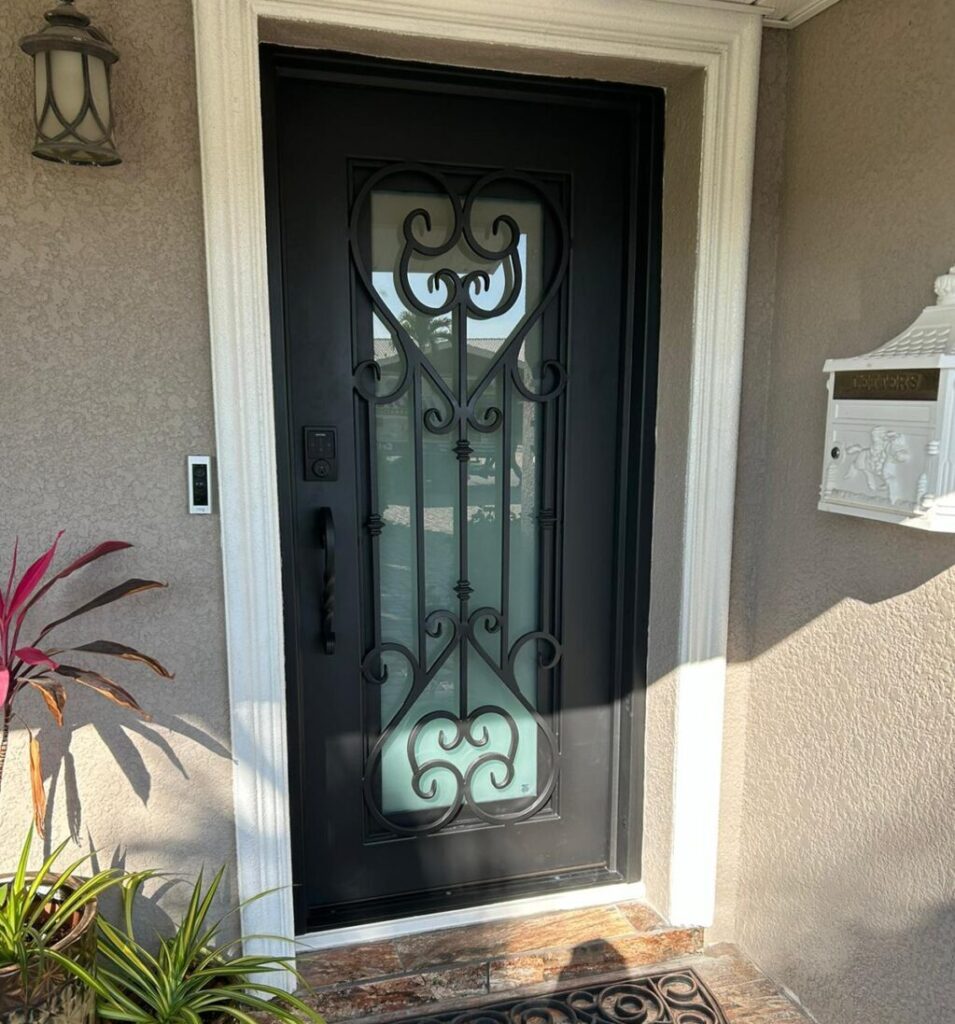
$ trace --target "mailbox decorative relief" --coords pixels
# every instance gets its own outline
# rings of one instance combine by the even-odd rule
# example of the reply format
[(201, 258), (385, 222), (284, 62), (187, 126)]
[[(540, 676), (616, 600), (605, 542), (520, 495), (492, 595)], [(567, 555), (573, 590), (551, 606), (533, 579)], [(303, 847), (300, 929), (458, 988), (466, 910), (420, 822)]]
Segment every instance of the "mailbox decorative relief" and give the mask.
[(826, 361), (829, 397), (824, 462), (819, 509), (939, 532), (955, 532), (955, 267), (935, 282), (937, 305), (928, 307), (904, 333), (864, 356)]

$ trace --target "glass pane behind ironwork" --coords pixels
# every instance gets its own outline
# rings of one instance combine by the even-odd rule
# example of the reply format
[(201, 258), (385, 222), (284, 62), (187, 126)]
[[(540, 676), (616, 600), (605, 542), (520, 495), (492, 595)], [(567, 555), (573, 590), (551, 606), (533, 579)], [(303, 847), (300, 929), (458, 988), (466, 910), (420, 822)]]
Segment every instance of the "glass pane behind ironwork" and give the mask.
[[(501, 431), (483, 434), (470, 428), (466, 434), (472, 446), (467, 483), (468, 579), (472, 587), (471, 606), (501, 608), (502, 530), (509, 529), (512, 561), (510, 616), (512, 636), (537, 628), (538, 599), (535, 486), (536, 417), (517, 400), (513, 411), (520, 419), (505, 457)], [(381, 573), (390, 584), (388, 598), (382, 602), (382, 637), (415, 648), (416, 576), (413, 481), (407, 396), (398, 403), (405, 415), (393, 415), (394, 406), (379, 406), (376, 412), (379, 501), (388, 528), (382, 534)], [(422, 208), (431, 214), (431, 230), (419, 230), (418, 237), (430, 246), (439, 245), (452, 231), (450, 202), (441, 196), (376, 191), (371, 198), (373, 284), (376, 290), (450, 388), (456, 388), (459, 341), (453, 315), (430, 315), (407, 308), (399, 295), (398, 263), (403, 243), (402, 226), (409, 211)], [(424, 524), (425, 611), (455, 606), (454, 586), (460, 577), (457, 535), (462, 528), (462, 511), (457, 505), (458, 461), (448, 436), (424, 433)], [(519, 298), (505, 314), (484, 320), (467, 317), (467, 382), (473, 387), (540, 294), (541, 209), (535, 202), (483, 200), (475, 203), (473, 220), (480, 241), (496, 247), (491, 227), (495, 217), (508, 212), (521, 227), (519, 254), (525, 268)], [(432, 773), (438, 790), (433, 798), (423, 799), (412, 791), (412, 769), (406, 749), (413, 725), (432, 712), (458, 710), (461, 658), (452, 655), (389, 738), (382, 755), (382, 810), (387, 814), (446, 806), (456, 797), (452, 775), (438, 769)], [(498, 791), (490, 780), (501, 764), (492, 761), (474, 777), (473, 798), (483, 802), (537, 794), (537, 727), (476, 651), (468, 650), (469, 711), (486, 705), (505, 707), (517, 725), (518, 737), (513, 781)], [(447, 286), (428, 282), (436, 272), (448, 266), (460, 275), (482, 268), (490, 274), (490, 286), (480, 297), (480, 305), (492, 311), (510, 284), (505, 265), (476, 260), (463, 238), (448, 256), (413, 261), (408, 277), (412, 289), (425, 304), (438, 305), (447, 297)], [(450, 761), (464, 773), (479, 753), (508, 751), (509, 728), (499, 716), (488, 713), (476, 724), (490, 732), (488, 745), (477, 748), (466, 742), (444, 752), (438, 742), (448, 730), (448, 720), (437, 718), (415, 739), (421, 761)], [(381, 720), (384, 725), (393, 720), (410, 683), (398, 671), (381, 689)], [(536, 667), (532, 653), (518, 666), (517, 679), (527, 699), (536, 703)], [(375, 346), (394, 350), (389, 329), (375, 317)], [(488, 388), (483, 408), (499, 407), (501, 384), (495, 377)], [(540, 327), (536, 327), (523, 343), (532, 361), (538, 354)], [(424, 386), (424, 407), (440, 408), (442, 402), (433, 387)], [(509, 509), (503, 510), (502, 479), (509, 480)], [(437, 654), (442, 638), (428, 638), (429, 655)], [(494, 646), (494, 634), (485, 634), (489, 649)]]
[(374, 359), (358, 366), (355, 381), (368, 402), (375, 552), (375, 643), (362, 668), (381, 724), (366, 765), (366, 796), (377, 821), (400, 832), (429, 832), (452, 822), (465, 806), (479, 818), (507, 821), (536, 810), (554, 787), (557, 741), (538, 705), (541, 673), (552, 670), (560, 657), (559, 643), (542, 620), (541, 525), (550, 513), (542, 507), (544, 384), (555, 362), (544, 358), (540, 309), (545, 289), (545, 211), (539, 199), (396, 190), (384, 187), (369, 190), (371, 264), (363, 278), (371, 294)]

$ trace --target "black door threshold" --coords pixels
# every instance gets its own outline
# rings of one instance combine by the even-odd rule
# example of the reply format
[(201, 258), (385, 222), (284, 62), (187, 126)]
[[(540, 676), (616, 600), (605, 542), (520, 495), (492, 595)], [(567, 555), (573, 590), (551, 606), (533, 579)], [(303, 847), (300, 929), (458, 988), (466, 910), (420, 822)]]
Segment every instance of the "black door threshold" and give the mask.
[(619, 873), (605, 868), (564, 873), (558, 876), (532, 877), (419, 892), (361, 902), (310, 908), (305, 921), (305, 931), (314, 932), (361, 924), (372, 923), (425, 914), (476, 907), (513, 900), (549, 895), (560, 892), (621, 883), (627, 880)]

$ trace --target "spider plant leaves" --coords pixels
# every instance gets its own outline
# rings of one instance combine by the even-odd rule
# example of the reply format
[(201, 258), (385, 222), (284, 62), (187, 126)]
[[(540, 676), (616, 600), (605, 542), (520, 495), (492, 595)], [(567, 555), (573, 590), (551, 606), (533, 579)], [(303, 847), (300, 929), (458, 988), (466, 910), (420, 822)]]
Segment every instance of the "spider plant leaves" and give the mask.
[(61, 875), (61, 884), (68, 878), (73, 878), (75, 884), (72, 892), (68, 894), (61, 904), (60, 912), (64, 919), (69, 919), (76, 911), (80, 910), (89, 902), (117, 884), (121, 880), (122, 872), (117, 868), (104, 869), (94, 874), (90, 878), (79, 880), (75, 878), (75, 870), (90, 858), (86, 856), (72, 866), (68, 874)]
[(111, 588), (80, 607), (44, 627), (39, 636), (37, 642), (59, 625), (126, 597), (153, 589), (164, 588), (167, 584), (157, 581), (133, 578)]
[(83, 964), (69, 958), (55, 950), (47, 950), (47, 956), (66, 969), (97, 995), (101, 989), (97, 976), (97, 972), (88, 970)]
[(105, 982), (113, 981), (116, 994), (111, 999), (128, 1010), (128, 1001), (158, 1009), (155, 981), (163, 976), (160, 965), (149, 953), (133, 941), (127, 941), (121, 932), (111, 926), (105, 921), (100, 921), (98, 950), (101, 961), (98, 973)]
[[(160, 937), (157, 949), (146, 949), (133, 934), (134, 913), (144, 882), (155, 874), (147, 871), (123, 877), (123, 925), (100, 919), (98, 929), (98, 967), (89, 983), (97, 997), (97, 1015), (101, 1020), (140, 1024), (203, 1024), (222, 1017), (240, 1024), (259, 1024), (261, 1014), (280, 1024), (299, 1024), (303, 1021), (321, 1024), (321, 1018), (299, 998), (260, 980), (268, 972), (295, 971), (290, 959), (232, 952), (242, 940), (218, 942), (225, 918), (214, 918), (211, 912), (224, 878), (220, 869), (206, 885), (201, 874), (193, 885), (179, 924), (172, 935)], [(58, 962), (81, 978), (83, 974), (59, 957)]]
[(136, 872), (131, 872), (124, 875), (121, 885), (121, 894), (123, 913), (126, 929), (125, 935), (131, 941), (135, 941), (135, 933), (133, 923), (136, 899), (146, 881), (159, 876), (158, 872), (152, 869), (147, 869)]
[(175, 676), (156, 659), (125, 645), (111, 641), (98, 640), (66, 649), (72, 651), (93, 653), (120, 658), (124, 660), (141, 663), (163, 678), (171, 680)]
[[(117, 883), (122, 875), (117, 869), (109, 869), (84, 880), (75, 877), (77, 870), (90, 859), (88, 855), (74, 860), (62, 871), (55, 866), (68, 843), (61, 843), (45, 858), (32, 878), (27, 871), (35, 829), (31, 827), (21, 850), (13, 877), (0, 887), (0, 968), (16, 965), (24, 972), (24, 986), (34, 967), (46, 956), (54, 956), (52, 946), (73, 923), (74, 916), (107, 889)], [(49, 894), (56, 894), (56, 899), (51, 899)]]
[[(41, 899), (41, 892), (45, 886), (52, 892), (61, 890), (64, 884), (89, 857), (84, 857), (74, 861), (64, 870), (56, 874), (55, 865), (67, 844), (63, 842), (50, 853), (28, 883), (26, 869), (27, 860), (21, 857), (14, 883), (16, 891), (23, 894), (22, 904), (25, 911), (23, 922), (25, 929), (36, 932), (41, 925), (49, 926), (49, 920), (43, 920), (46, 916), (46, 905), (48, 901)], [(54, 912), (55, 916), (60, 918), (60, 925), (70, 917), (58, 907)], [(28, 856), (33, 832), (32, 827), (24, 850)]]
[(102, 696), (125, 708), (134, 711), (148, 721), (149, 716), (141, 707), (132, 695), (120, 685), (99, 672), (67, 665), (60, 663), (57, 668), (55, 674), (73, 681), (94, 690)]
[[(104, 921), (100, 923), (101, 942), (98, 949), (102, 957), (120, 971), (124, 986), (132, 990), (137, 998), (144, 1002), (149, 1003), (154, 994), (150, 990), (160, 965), (146, 950), (139, 948), (135, 942), (125, 940), (122, 933)], [(104, 968), (104, 975), (109, 976), (109, 968)]]

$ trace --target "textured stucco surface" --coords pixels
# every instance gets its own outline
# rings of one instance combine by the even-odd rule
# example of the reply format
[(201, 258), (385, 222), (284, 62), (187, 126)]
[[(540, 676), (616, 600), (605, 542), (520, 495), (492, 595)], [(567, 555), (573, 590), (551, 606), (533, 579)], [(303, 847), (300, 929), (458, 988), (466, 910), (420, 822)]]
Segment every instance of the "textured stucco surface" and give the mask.
[[(186, 515), (184, 456), (213, 450), (213, 431), (191, 11), (189, 0), (91, 0), (84, 7), (113, 39), (122, 55), (115, 74), (115, 107), (123, 165), (110, 169), (62, 168), (31, 158), (32, 67), (15, 40), (38, 26), (44, 6), (29, 0), (3, 0), (0, 10), (0, 303), (2, 482), (0, 564), (5, 564), (16, 533), (24, 553), (37, 552), (62, 528), (65, 558), (108, 536), (130, 540), (136, 549), (107, 558), (62, 585), (63, 600), (78, 604), (122, 577), (143, 576), (167, 580), (170, 587), (103, 610), (59, 634), (65, 640), (111, 638), (141, 647), (170, 665), (178, 677), (168, 684), (138, 666), (108, 663), (155, 718), (146, 726), (92, 694), (77, 692), (70, 698), (65, 729), (58, 730), (38, 700), (28, 696), (20, 708), (24, 722), (40, 732), (52, 797), (49, 836), (58, 841), (74, 832), (82, 848), (95, 847), (103, 863), (122, 856), (133, 867), (153, 866), (189, 874), (203, 862), (213, 867), (234, 857), (218, 518)], [(24, 728), (15, 730), (0, 805), (0, 862), (8, 861), (29, 820)]]
[[(740, 941), (765, 969), (796, 992), (825, 1024), (904, 1019), (917, 1000), (938, 1021), (955, 1017), (950, 979), (955, 926), (955, 760), (955, 629), (955, 541), (815, 511), (825, 407), (821, 361), (867, 350), (905, 326), (931, 297), (930, 279), (955, 259), (955, 203), (952, 198), (955, 134), (948, 82), (955, 37), (950, 0), (845, 0), (793, 33), (766, 33), (751, 258), (730, 641), (717, 932)], [(213, 446), (190, 7), (188, 0), (89, 0), (87, 7), (122, 50), (115, 91), (123, 166), (103, 171), (51, 167), (29, 157), (31, 70), (14, 41), (38, 23), (34, 0), (5, 0), (0, 10), (0, 350), (7, 398), (1, 409), (3, 489), (0, 552), (18, 534), (32, 552), (63, 526), (65, 555), (107, 536), (122, 536), (138, 546), (71, 580), (63, 595), (80, 602), (123, 574), (166, 578), (171, 588), (99, 614), (70, 638), (107, 637), (140, 645), (169, 663), (178, 679), (167, 685), (133, 666), (119, 670), (156, 718), (146, 727), (92, 696), (74, 696), (66, 730), (57, 731), (38, 702), (25, 705), (26, 722), (40, 727), (52, 791), (51, 831), (127, 861), (185, 872), (234, 858), (218, 519), (186, 516), (183, 457)], [(686, 294), (694, 205), (671, 200), (694, 195), (700, 82), (671, 80), (670, 102), (686, 116), (668, 129), (669, 264), (665, 275), (663, 391), (655, 546), (652, 687), (648, 704), (645, 875), (652, 897), (665, 907), (672, 780), (673, 646), (680, 525), (677, 517), (689, 333), (688, 307), (666, 297)], [(23, 729), (16, 732), (0, 807), (0, 857), (7, 857), (29, 820)], [(444, 60), (521, 68), (525, 54), (454, 54)], [(554, 73), (627, 77), (577, 63)]]
[[(932, 298), (931, 279), (955, 261), (955, 111), (949, 98), (955, 27), (950, 0), (844, 0), (788, 36), (788, 78), (775, 311), (771, 350), (760, 371), (767, 374), (769, 397), (747, 390), (742, 449), (765, 454), (740, 466), (739, 493), (743, 552), (738, 552), (734, 591), (748, 618), (736, 627), (750, 655), (739, 851), (723, 850), (739, 870), (735, 935), (766, 971), (795, 991), (823, 1024), (955, 1018), (952, 953), (955, 942), (955, 571), (955, 539), (816, 511), (825, 421), (824, 358), (866, 352), (906, 326)], [(744, 742), (739, 730), (727, 744)]]

